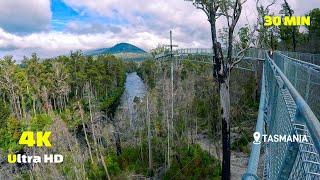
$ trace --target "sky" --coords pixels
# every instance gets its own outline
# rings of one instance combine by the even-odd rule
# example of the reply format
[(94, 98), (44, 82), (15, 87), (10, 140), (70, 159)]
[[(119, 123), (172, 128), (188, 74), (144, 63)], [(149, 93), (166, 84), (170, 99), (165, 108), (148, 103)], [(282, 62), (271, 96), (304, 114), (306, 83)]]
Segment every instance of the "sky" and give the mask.
[[(190, 1), (178, 0), (27, 0), (0, 0), (0, 58), (6, 55), (12, 55), (18, 60), (25, 56), (29, 56), (35, 52), (42, 58), (53, 57), (58, 55), (67, 54), (72, 50), (87, 50), (99, 48), (110, 47), (121, 42), (126, 42), (131, 43), (147, 51), (155, 47), (159, 44), (168, 44), (169, 31), (173, 30), (173, 40), (180, 48), (195, 47), (211, 47), (210, 27), (205, 14), (200, 10), (195, 8)], [(294, 10), (296, 15), (303, 15), (316, 7), (320, 7), (320, 0), (308, 0), (307, 2), (299, 0), (287, 0)], [(243, 12), (238, 23), (238, 27), (245, 24), (251, 24), (256, 21), (255, 0), (247, 0), (243, 8)], [(272, 7), (276, 14), (279, 10), (282, 0), (277, 0), (277, 4)], [(221, 17), (217, 24), (219, 30), (227, 23)], [(272, 0), (261, 0), (265, 5)]]

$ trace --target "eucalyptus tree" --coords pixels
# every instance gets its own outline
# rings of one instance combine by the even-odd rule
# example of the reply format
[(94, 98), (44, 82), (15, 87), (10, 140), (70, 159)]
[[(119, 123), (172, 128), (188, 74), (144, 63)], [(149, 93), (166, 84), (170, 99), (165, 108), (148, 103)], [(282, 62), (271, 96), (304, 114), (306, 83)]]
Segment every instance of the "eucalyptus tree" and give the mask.
[[(247, 0), (196, 0), (192, 3), (198, 8), (205, 12), (206, 15), (210, 24), (211, 33), (211, 37), (213, 48), (214, 55), (213, 60), (213, 75), (218, 84), (218, 89), (220, 96), (220, 100), (222, 131), (222, 147), (223, 151), (222, 168), (222, 179), (230, 179), (230, 159), (231, 155), (230, 142), (230, 85), (230, 74), (235, 65), (241, 61), (243, 57), (244, 52), (248, 47), (238, 52), (234, 58), (233, 52), (234, 34), (235, 28), (239, 20), (242, 10), (243, 5)], [(222, 52), (221, 44), (217, 38), (217, 25), (216, 20), (223, 15), (226, 21), (228, 34), (227, 37), (227, 55), (225, 58)], [(253, 32), (250, 34), (253, 35)]]
[[(281, 31), (280, 31), (281, 39), (286, 40), (288, 40), (287, 41), (292, 39), (292, 43), (293, 51), (296, 51), (297, 42), (296, 39), (296, 35), (298, 32), (299, 31), (297, 27), (296, 26), (288, 27), (283, 25), (279, 27)], [(284, 0), (284, 3), (282, 5), (282, 10), (279, 12), (285, 16), (293, 16), (294, 11), (291, 8), (287, 1), (288, 0)], [(290, 35), (288, 38), (288, 34), (291, 34), (291, 38)]]
[(2, 93), (6, 94), (6, 97), (10, 103), (11, 107), (10, 109), (12, 110), (15, 117), (20, 118), (22, 117), (22, 113), (21, 106), (19, 98), (20, 94), (19, 93), (20, 86), (19, 79), (16, 73), (20, 70), (19, 69), (12, 57), (13, 56), (5, 56), (0, 62), (0, 89)]
[(30, 84), (30, 87), (28, 87), (28, 91), (30, 95), (32, 100), (32, 104), (33, 114), (35, 114), (39, 111), (41, 111), (41, 107), (39, 108), (40, 101), (39, 100), (41, 96), (41, 78), (43, 75), (43, 65), (39, 62), (40, 60), (37, 56), (36, 54), (32, 54), (31, 58), (24, 57), (22, 64), (24, 67), (26, 73), (27, 79)]
[(27, 117), (27, 99), (29, 98), (28, 87), (30, 87), (30, 85), (28, 81), (27, 82), (26, 74), (25, 70), (21, 68), (18, 68), (18, 66), (15, 67), (17, 67), (15, 73), (13, 77), (15, 82), (17, 97), (17, 104), (19, 108), (20, 112), (20, 117), (26, 119)]
[(271, 26), (264, 26), (264, 17), (268, 15), (272, 16), (274, 14), (271, 14), (270, 9), (271, 6), (275, 4), (277, 0), (272, 0), (270, 4), (266, 5), (265, 5), (260, 1), (262, 0), (256, 0), (256, 9), (258, 13), (257, 19), (258, 23), (258, 29), (257, 46), (260, 48), (268, 48), (275, 49), (277, 48), (278, 28), (279, 27)]
[(62, 109), (66, 107), (66, 105), (70, 91), (69, 80), (69, 75), (67, 72), (66, 68), (61, 62), (55, 61), (53, 62), (52, 63), (52, 68), (53, 74), (52, 72), (53, 88), (53, 94), (54, 106), (56, 106), (56, 100), (58, 105), (59, 107), (60, 105), (60, 109)]
[[(308, 30), (307, 38), (308, 42), (308, 51), (314, 53), (319, 53), (320, 51), (319, 40), (320, 42), (320, 8), (316, 8), (312, 10), (307, 14), (307, 15), (311, 17), (311, 19), (310, 26), (306, 26), (306, 27)], [(306, 47), (305, 45), (304, 47)]]

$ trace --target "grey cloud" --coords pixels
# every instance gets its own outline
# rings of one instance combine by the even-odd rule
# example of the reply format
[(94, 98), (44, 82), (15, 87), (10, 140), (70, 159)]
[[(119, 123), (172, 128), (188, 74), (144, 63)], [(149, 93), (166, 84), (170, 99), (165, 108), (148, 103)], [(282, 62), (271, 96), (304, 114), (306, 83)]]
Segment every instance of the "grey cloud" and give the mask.
[(17, 49), (20, 48), (14, 45), (7, 45), (5, 46), (1, 46), (0, 48), (0, 52), (3, 51), (12, 51)]
[[(104, 47), (108, 47), (119, 42), (130, 42), (144, 49), (153, 49), (158, 43), (163, 44), (169, 43), (169, 30), (173, 30), (174, 43), (179, 45), (179, 48), (192, 47), (211, 47), (211, 40), (209, 24), (206, 17), (202, 11), (194, 7), (191, 2), (186, 2), (182, 0), (159, 0), (155, 1), (145, 0), (102, 0), (98, 1), (78, 0), (65, 0), (66, 3), (73, 8), (82, 10), (86, 13), (92, 12), (104, 16), (115, 18), (124, 19), (129, 22), (124, 25), (102, 24), (91, 22), (72, 22), (66, 25), (66, 28), (61, 32), (54, 31), (41, 33), (35, 33), (32, 35), (23, 37), (19, 35), (15, 36), (3, 32), (5, 38), (1, 38), (1, 30), (0, 33), (0, 40), (3, 40), (0, 45), (4, 50), (19, 48), (10, 52), (13, 54), (21, 55), (36, 51), (45, 57), (65, 53), (73, 49), (91, 49)], [(237, 27), (238, 28), (247, 23), (252, 25), (256, 20), (255, 0), (248, 0), (245, 5)], [(303, 14), (313, 8), (320, 6), (320, 0), (311, 0), (307, 4), (297, 0), (288, 0), (297, 14)], [(227, 25), (225, 19), (218, 19), (217, 24), (219, 30)], [(278, 8), (282, 1), (278, 1), (278, 4), (273, 7), (274, 11), (278, 12)], [(263, 0), (264, 4), (272, 0)], [(5, 18), (9, 19), (11, 17), (6, 14)], [(2, 2), (0, 2), (0, 10), (2, 10)], [(0, 11), (0, 17), (5, 16)], [(2, 26), (0, 19), (0, 28)], [(25, 50), (22, 48), (31, 48)], [(313, 6), (310, 2), (314, 2)], [(2, 52), (0, 49), (0, 57)]]
[(50, 0), (44, 0), (41, 1), (37, 0), (27, 0), (29, 1), (21, 0), (6, 0), (4, 1), (0, 1), (0, 27), (6, 31), (12, 33), (24, 34), (28, 33), (41, 31), (48, 30), (50, 23), (51, 16), (50, 5)]
[(90, 23), (76, 22), (72, 22), (68, 24), (67, 23), (65, 30), (66, 31), (72, 33), (83, 34), (100, 33), (111, 32), (116, 34), (121, 32), (122, 31), (120, 27), (112, 25), (107, 25), (96, 23)]

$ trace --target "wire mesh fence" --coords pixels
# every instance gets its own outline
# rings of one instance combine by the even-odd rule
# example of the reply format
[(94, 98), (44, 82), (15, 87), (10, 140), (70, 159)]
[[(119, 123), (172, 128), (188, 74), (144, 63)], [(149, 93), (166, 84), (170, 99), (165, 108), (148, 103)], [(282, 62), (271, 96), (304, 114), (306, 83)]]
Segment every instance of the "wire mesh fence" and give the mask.
[[(266, 172), (266, 179), (320, 179), (320, 166), (319, 149), (315, 146), (315, 142), (318, 143), (319, 139), (314, 139), (315, 132), (307, 126), (308, 117), (304, 115), (298, 115), (307, 107), (303, 106), (297, 106), (297, 94), (292, 94), (292, 88), (297, 87), (307, 95), (308, 88), (304, 87), (312, 84), (308, 82), (310, 78), (303, 80), (294, 75), (301, 73), (309, 72), (310, 76), (312, 75), (310, 68), (302, 68), (291, 61), (287, 60), (283, 56), (275, 54), (273, 57), (274, 61), (271, 59), (267, 59), (265, 67), (265, 71), (267, 90), (266, 95), (269, 99), (267, 105), (266, 104), (268, 110), (267, 117), (269, 120), (267, 124), (267, 133), (272, 136), (277, 135), (304, 135), (308, 138), (308, 142), (301, 142), (297, 143), (291, 142), (267, 142), (266, 149), (268, 156), (266, 159), (266, 164), (268, 172)], [(294, 87), (292, 82), (296, 83)], [(319, 124), (318, 120), (314, 122)]]
[[(265, 159), (264, 166), (264, 179), (288, 179), (292, 180), (299, 179), (308, 179), (306, 180), (320, 179), (320, 149), (319, 143), (320, 139), (319, 126), (319, 122), (303, 98), (318, 96), (317, 94), (312, 94), (312, 88), (319, 88), (314, 86), (314, 77), (317, 77), (318, 71), (313, 67), (311, 68), (300, 63), (294, 62), (287, 58), (278, 54), (274, 54), (272, 58), (266, 57), (264, 66), (265, 88), (265, 101), (260, 101), (260, 106), (263, 107), (265, 123), (265, 133), (269, 136), (273, 137), (283, 135), (289, 136), (300, 135), (306, 135), (308, 142), (274, 142), (270, 141), (263, 143)], [(253, 147), (252, 151), (257, 152), (251, 152), (247, 172), (244, 174), (243, 179), (256, 179), (256, 168), (257, 164), (251, 156), (259, 156), (261, 150)], [(261, 123), (258, 116), (257, 126)], [(259, 108), (259, 114), (263, 110)], [(299, 96), (301, 91), (303, 97)], [(295, 88), (299, 90), (298, 92)]]
[(319, 120), (320, 118), (320, 67), (314, 66), (297, 61), (291, 59), (276, 52), (273, 56), (274, 61), (286, 76), (300, 94), (308, 104)]
[(320, 54), (303, 53), (297, 52), (280, 52), (282, 53), (292, 58), (293, 58), (306, 62), (318, 65), (320, 65)]
[[(267, 125), (267, 134), (272, 136), (276, 134), (279, 135), (290, 135), (293, 130), (292, 124), (290, 118), (290, 113), (287, 108), (286, 103), (278, 83), (276, 77), (270, 65), (269, 64), (265, 66), (267, 88), (267, 95), (270, 99), (268, 102), (268, 107), (269, 122)], [(276, 142), (268, 142), (268, 154), (273, 156), (267, 157), (267, 162), (269, 169), (268, 175), (268, 179), (277, 179), (279, 175), (282, 168), (282, 164), (286, 158), (286, 154), (289, 144), (288, 142), (284, 142), (280, 143)]]

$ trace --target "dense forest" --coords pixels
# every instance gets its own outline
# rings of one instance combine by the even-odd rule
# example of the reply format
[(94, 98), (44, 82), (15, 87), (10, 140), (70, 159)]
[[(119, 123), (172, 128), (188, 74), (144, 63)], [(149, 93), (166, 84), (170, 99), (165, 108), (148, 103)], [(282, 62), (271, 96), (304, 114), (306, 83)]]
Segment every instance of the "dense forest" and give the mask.
[[(40, 178), (46, 176), (71, 179), (75, 178), (104, 179), (108, 177), (114, 178), (155, 176), (166, 179), (180, 179), (184, 177), (207, 178), (220, 177), (219, 144), (219, 115), (218, 110), (212, 111), (212, 106), (217, 103), (217, 96), (212, 96), (211, 92), (215, 90), (211, 73), (211, 66), (207, 64), (200, 64), (187, 61), (176, 62), (174, 66), (174, 77), (173, 96), (169, 93), (171, 88), (170, 73), (170, 63), (166, 62), (159, 63), (149, 60), (141, 63), (125, 62), (113, 56), (100, 56), (95, 58), (88, 56), (84, 56), (79, 52), (73, 52), (68, 56), (62, 56), (52, 59), (40, 60), (35, 53), (29, 58), (25, 57), (19, 65), (9, 56), (3, 58), (0, 62), (1, 100), (0, 105), (1, 125), (1, 154), (16, 153), (28, 154), (59, 153), (64, 155), (65, 159), (63, 163), (54, 165), (42, 164), (19, 165), (7, 164), (6, 156), (1, 156), (1, 170), (7, 178), (13, 173), (15, 178)], [(249, 134), (250, 127), (240, 127), (240, 123), (249, 124), (244, 121), (254, 122), (257, 105), (254, 94), (254, 73), (245, 73), (250, 78), (241, 83), (245, 85), (240, 92), (236, 86), (237, 100), (234, 104), (236, 131), (240, 136), (234, 138), (233, 149), (239, 152), (248, 152)], [(134, 98), (136, 113), (133, 127), (129, 123), (131, 116), (124, 108), (119, 108), (121, 97), (124, 91), (126, 72), (135, 72), (143, 79), (149, 89), (144, 99)], [(17, 144), (22, 132), (27, 130), (36, 131), (52, 131), (52, 148), (31, 147), (24, 147)], [(173, 102), (173, 113), (171, 108)]]
[[(192, 60), (202, 57), (187, 57), (170, 61), (157, 61), (150, 59), (139, 62), (127, 62), (119, 57), (108, 55), (86, 56), (80, 50), (63, 56), (41, 60), (35, 53), (30, 57), (25, 57), (18, 64), (11, 55), (0, 58), (0, 173), (1, 177), (19, 179), (135, 179), (151, 177), (157, 179), (221, 179), (222, 173), (222, 128), (221, 88), (226, 82), (230, 101), (230, 128), (231, 168), (232, 175), (241, 177), (247, 162), (259, 104), (259, 91), (262, 63), (257, 61), (249, 65), (254, 68), (248, 71), (236, 68), (224, 71), (209, 63), (199, 63)], [(225, 39), (213, 45), (220, 52), (212, 61), (226, 62), (226, 68), (233, 66), (232, 49), (247, 49), (252, 45), (256, 48), (290, 51), (298, 51), (320, 53), (318, 44), (320, 40), (319, 27), (320, 11), (318, 7), (308, 13), (312, 17), (311, 24), (303, 31), (299, 31), (298, 27), (264, 27), (262, 20), (258, 26), (256, 36), (250, 33), (251, 29), (247, 26), (241, 27), (237, 35), (233, 34), (235, 26), (229, 29), (231, 33), (221, 32), (216, 39)], [(7, 153), (18, 153), (27, 155), (56, 153), (64, 155), (64, 162), (60, 164), (11, 164), (7, 163)], [(134, 97), (134, 112), (129, 112), (121, 100), (127, 98), (125, 94), (126, 75), (135, 71), (146, 85), (147, 91), (143, 98)], [(23, 131), (52, 131), (51, 140), (53, 146), (49, 148), (24, 146), (17, 144)], [(294, 11), (287, 4), (283, 4), (280, 15), (292, 15)], [(261, 6), (256, 6), (260, 17), (271, 15), (268, 8)], [(153, 56), (159, 53), (170, 51), (162, 46), (150, 52)], [(222, 48), (231, 47), (227, 57), (223, 57)], [(226, 74), (217, 74), (218, 70)]]
[[(116, 109), (120, 101), (120, 98), (124, 90), (126, 66), (124, 62), (112, 56), (100, 56), (95, 59), (84, 56), (79, 52), (73, 52), (68, 56), (62, 56), (52, 59), (40, 60), (35, 53), (29, 58), (25, 57), (21, 64), (16, 64), (12, 57), (8, 56), (3, 58), (0, 62), (0, 86), (1, 98), (0, 102), (1, 126), (0, 133), (2, 137), (0, 141), (2, 151), (1, 154), (6, 154), (9, 152), (21, 152), (27, 154), (33, 154), (36, 152), (44, 152), (43, 148), (24, 148), (17, 144), (23, 130), (40, 131), (49, 130), (53, 133), (52, 138), (53, 148), (47, 150), (53, 152), (66, 153), (66, 161), (60, 166), (45, 166), (37, 165), (17, 167), (13, 165), (6, 164), (6, 158), (1, 160), (1, 171), (6, 172), (8, 176), (13, 172), (33, 177), (40, 177), (48, 173), (57, 173), (51, 176), (66, 176), (70, 177), (83, 176), (89, 176), (85, 172), (95, 173), (91, 170), (85, 171), (85, 169), (92, 169), (96, 167), (98, 163), (104, 162), (100, 148), (107, 143), (102, 141), (102, 135), (99, 129), (102, 121), (112, 121)], [(47, 168), (52, 171), (46, 171), (41, 168)], [(79, 174), (79, 169), (82, 173)]]

